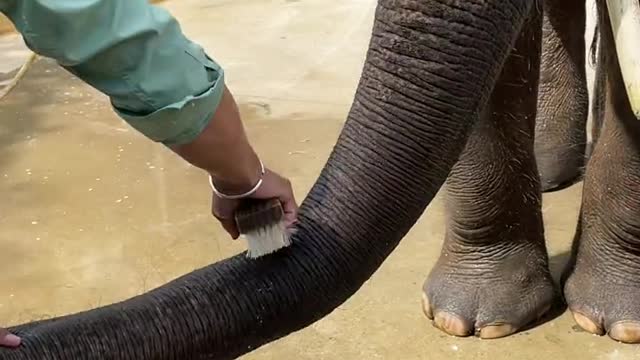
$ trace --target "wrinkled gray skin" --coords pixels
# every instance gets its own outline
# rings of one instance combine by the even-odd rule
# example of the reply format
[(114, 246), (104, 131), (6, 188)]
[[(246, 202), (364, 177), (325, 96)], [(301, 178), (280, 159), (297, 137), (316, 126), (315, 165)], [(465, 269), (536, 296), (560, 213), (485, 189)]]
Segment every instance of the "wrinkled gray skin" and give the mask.
[[(604, 0), (597, 0), (599, 35), (591, 153), (586, 155), (586, 128), (588, 105), (584, 60), (585, 0), (548, 0), (544, 3), (540, 68), (537, 104), (521, 104), (535, 96), (521, 88), (526, 84), (535, 86), (535, 71), (526, 69), (538, 67), (533, 50), (522, 51), (521, 62), (529, 54), (529, 67), (523, 65), (521, 74), (507, 73), (498, 83), (489, 106), (490, 115), (480, 118), (461, 157), (448, 178), (449, 224), (442, 255), (425, 284), (424, 311), (437, 327), (452, 335), (464, 336), (475, 333), (484, 338), (502, 337), (511, 334), (546, 313), (556, 296), (549, 273), (541, 217), (541, 191), (558, 190), (584, 177), (583, 200), (570, 263), (562, 276), (563, 296), (577, 323), (588, 332), (601, 335), (607, 333), (615, 340), (640, 344), (640, 215), (640, 120), (636, 119), (629, 106), (616, 57), (615, 46)], [(525, 48), (516, 46), (510, 61), (515, 64), (514, 54)]]
[(541, 72), (534, 149), (540, 173), (542, 189), (548, 191), (561, 189), (577, 181), (582, 177), (585, 163), (587, 113), (589, 100), (587, 86), (585, 66), (585, 44), (584, 37), (586, 17), (585, 0), (547, 0), (544, 4), (544, 15)]
[[(565, 154), (580, 135), (584, 113), (579, 66), (566, 63), (571, 56), (550, 56), (547, 41), (542, 47), (542, 3), (534, 0), (379, 0), (370, 46), (351, 110), (330, 158), (301, 207), (299, 229), (290, 248), (258, 260), (247, 260), (243, 253), (196, 271), (150, 292), (124, 302), (64, 317), (21, 325), (10, 329), (23, 337), (23, 346), (16, 350), (0, 349), (0, 359), (231, 359), (315, 322), (347, 300), (379, 267), (447, 181), (448, 229), (442, 255), (425, 283), (424, 310), (447, 333), (464, 336), (476, 333), (485, 338), (507, 336), (543, 315), (557, 297), (548, 269), (541, 212), (541, 183), (539, 173), (553, 174), (535, 162), (541, 155), (535, 136), (541, 133), (536, 117), (565, 130), (549, 134), (550, 150)], [(565, 296), (580, 325), (593, 332), (609, 331), (611, 337), (632, 342), (640, 340), (634, 329), (640, 318), (640, 247), (638, 239), (640, 196), (630, 190), (640, 182), (640, 156), (635, 139), (639, 129), (626, 104), (608, 28), (601, 25), (602, 71), (610, 82), (602, 81), (607, 100), (600, 109), (604, 125), (585, 174), (584, 200), (572, 265), (566, 270)], [(569, 69), (558, 73), (578, 77), (559, 86), (538, 87), (541, 68)], [(544, 35), (581, 32), (584, 26), (574, 25), (558, 30), (546, 19)], [(545, 110), (559, 91), (567, 97), (560, 111)], [(579, 24), (584, 22), (584, 13), (570, 12)], [(559, 54), (574, 53), (559, 46)], [(617, 169), (612, 173), (603, 161)]]

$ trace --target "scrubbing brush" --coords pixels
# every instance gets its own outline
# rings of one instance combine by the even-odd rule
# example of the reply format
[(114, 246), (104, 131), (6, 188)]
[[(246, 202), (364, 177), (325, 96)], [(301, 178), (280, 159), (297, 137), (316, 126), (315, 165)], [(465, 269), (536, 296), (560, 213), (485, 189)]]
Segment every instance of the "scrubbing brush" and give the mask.
[[(238, 231), (242, 235), (247, 239), (248, 245), (247, 257), (254, 259), (274, 252), (291, 244), (290, 237), (292, 230), (287, 229), (285, 221), (284, 211), (278, 199), (253, 199), (248, 197), (255, 193), (262, 184), (263, 180), (262, 177), (255, 186), (249, 191), (243, 194), (235, 195), (227, 195), (220, 192), (216, 189), (211, 176), (209, 176), (210, 185), (215, 194), (219, 197), (226, 199), (239, 200), (240, 204), (234, 215), (235, 220)], [(261, 175), (264, 176), (265, 172), (264, 165), (260, 161), (261, 169)]]
[(248, 245), (247, 257), (254, 259), (277, 251), (282, 248), (287, 247), (291, 244), (290, 238), (291, 232), (286, 226), (284, 216), (284, 212), (279, 199), (260, 200), (252, 199), (244, 199), (235, 214), (235, 219), (238, 230), (242, 236), (246, 238)]

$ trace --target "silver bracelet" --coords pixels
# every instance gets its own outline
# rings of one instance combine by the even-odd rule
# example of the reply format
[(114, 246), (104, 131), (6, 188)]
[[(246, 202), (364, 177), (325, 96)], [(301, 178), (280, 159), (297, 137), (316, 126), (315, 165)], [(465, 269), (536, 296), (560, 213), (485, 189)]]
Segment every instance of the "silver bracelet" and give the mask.
[(212, 175), (209, 175), (209, 182), (212, 189), (215, 194), (219, 197), (224, 199), (235, 200), (245, 198), (250, 196), (254, 194), (259, 188), (262, 184), (263, 180), (263, 177), (265, 173), (265, 169), (263, 164), (261, 160), (259, 159), (260, 164), (261, 168), (261, 176), (259, 180), (255, 186), (250, 190), (244, 193), (235, 195), (229, 195), (222, 193), (216, 189), (213, 183)]

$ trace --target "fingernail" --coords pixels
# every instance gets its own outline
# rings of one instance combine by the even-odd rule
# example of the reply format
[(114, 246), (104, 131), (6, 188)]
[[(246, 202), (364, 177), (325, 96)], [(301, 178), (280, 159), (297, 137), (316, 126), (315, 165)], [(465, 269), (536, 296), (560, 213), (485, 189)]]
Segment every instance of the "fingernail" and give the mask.
[(5, 336), (5, 339), (4, 339), (7, 346), (13, 346), (11, 347), (19, 346), (21, 342), (21, 340), (18, 336), (11, 334), (9, 334)]

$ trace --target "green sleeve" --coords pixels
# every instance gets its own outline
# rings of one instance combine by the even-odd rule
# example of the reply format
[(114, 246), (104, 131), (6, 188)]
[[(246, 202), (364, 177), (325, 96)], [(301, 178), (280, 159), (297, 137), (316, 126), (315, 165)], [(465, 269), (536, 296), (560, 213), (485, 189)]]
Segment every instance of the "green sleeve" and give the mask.
[(202, 48), (185, 37), (177, 21), (164, 9), (151, 5), (145, 0), (0, 0), (0, 11), (9, 17), (23, 37), (27, 46), (40, 55), (54, 59), (62, 66), (85, 82), (109, 96), (116, 113), (133, 127), (149, 138), (168, 145), (188, 143), (197, 137), (210, 120), (220, 102), (224, 88), (224, 73), (220, 66), (205, 54)]

